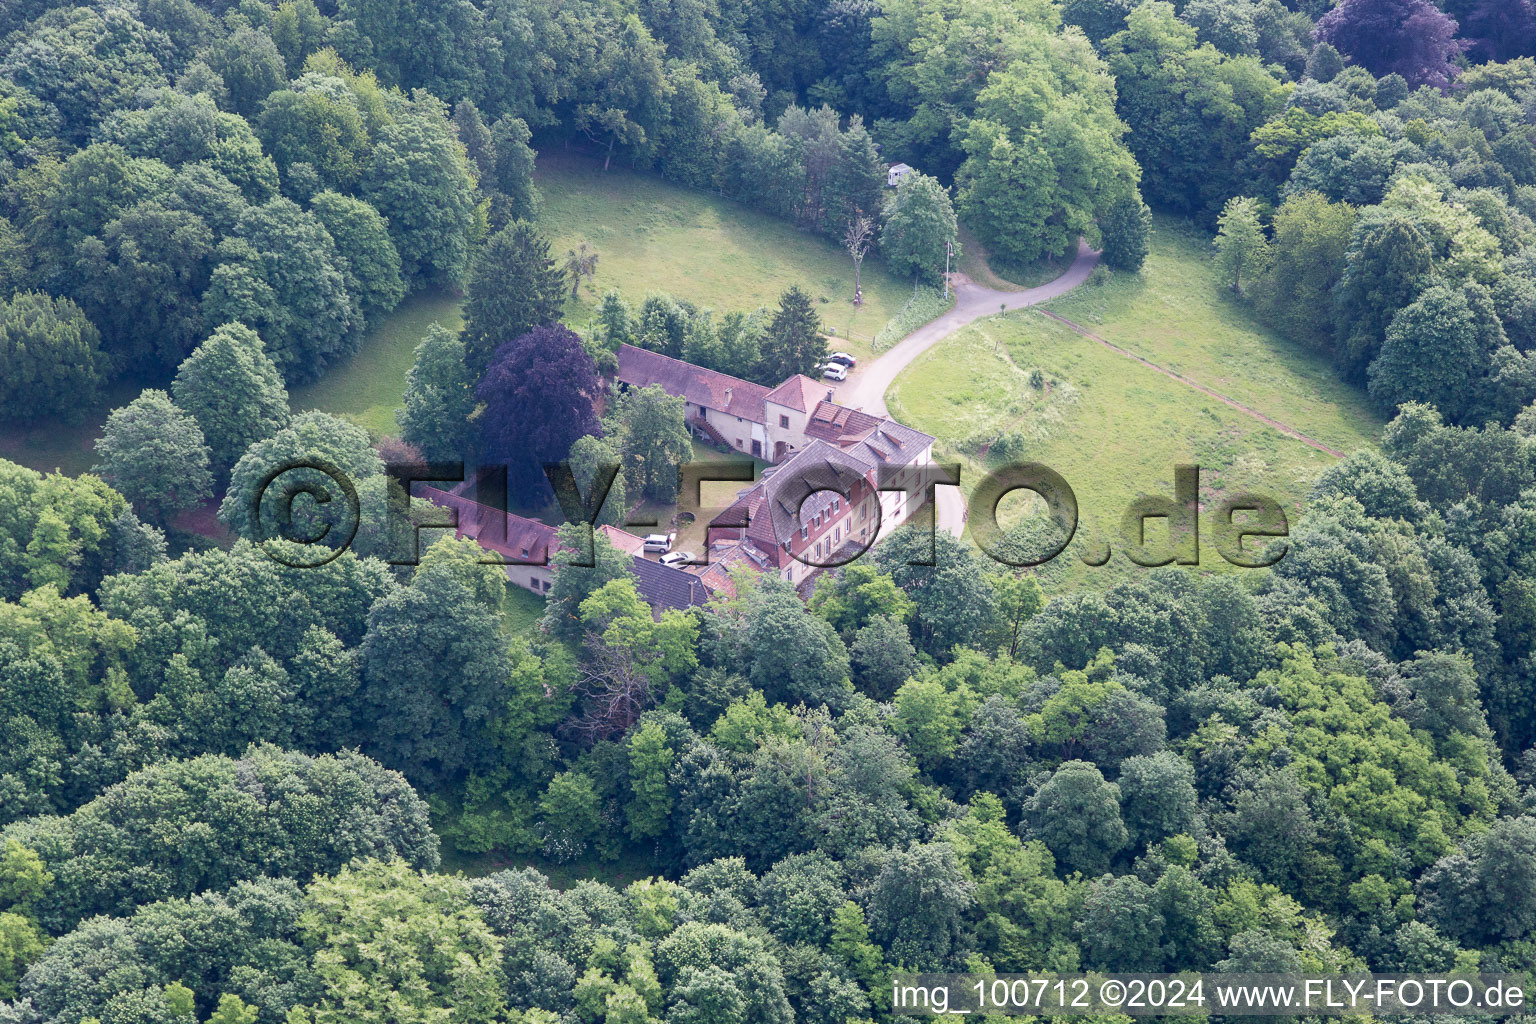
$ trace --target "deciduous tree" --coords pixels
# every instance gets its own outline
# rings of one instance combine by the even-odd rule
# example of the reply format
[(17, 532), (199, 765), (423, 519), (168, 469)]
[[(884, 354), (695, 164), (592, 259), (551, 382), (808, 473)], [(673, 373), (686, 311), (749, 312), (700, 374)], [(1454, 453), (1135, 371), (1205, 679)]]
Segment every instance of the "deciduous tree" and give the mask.
[(1082, 761), (1069, 761), (1062, 764), (1041, 786), (1025, 805), (1025, 816), (1032, 836), (1043, 841), (1067, 869), (1081, 871), (1088, 875), (1098, 875), (1108, 870), (1115, 856), (1128, 842), (1128, 834), (1120, 814), (1120, 790), (1112, 783), (1107, 782), (1096, 766)]
[(889, 952), (889, 959), (920, 969), (936, 969), (955, 952), (965, 932), (965, 921), (974, 900), (975, 885), (965, 874), (953, 847), (943, 841), (888, 851), (881, 870), (872, 882), (866, 900), (871, 936)]
[[(593, 552), (591, 558), (587, 558), (586, 535), (582, 526), (575, 524), (564, 524), (559, 529), (559, 547), (551, 559), (554, 570), (551, 588), (546, 596), (546, 610), (541, 622), (544, 629), (557, 639), (573, 641), (581, 636), (583, 627), (579, 610), (581, 603), (589, 596), (611, 581), (630, 578), (631, 556), (615, 547), (600, 532), (592, 535)], [(592, 563), (588, 565), (577, 564), (584, 561)]]
[(1346, 204), (1334, 203), (1315, 193), (1306, 193), (1288, 198), (1274, 214), (1273, 262), (1265, 280), (1261, 303), (1267, 314), (1290, 336), (1321, 350), (1332, 347), (1332, 295), (1345, 270), (1345, 256), (1356, 219), (1354, 210)]
[(372, 147), (367, 125), (357, 99), (342, 79), (311, 73), (300, 78), (289, 88), (276, 90), (264, 100), (257, 124), (265, 150), (272, 156), (284, 178), (288, 179), (295, 165), (306, 164), (318, 178), (323, 188), (346, 192), (354, 191), (369, 162)]
[(249, 208), (241, 217), (233, 237), (223, 240), (219, 250), (220, 263), (214, 270), (201, 306), (206, 323), (242, 322), (256, 331), (266, 344), (270, 356), (290, 385), (314, 380), (334, 361), (350, 351), (357, 338), (357, 319), (334, 242), (318, 219), (286, 198), (279, 197), (262, 206)]
[(68, 415), (93, 403), (109, 362), (99, 349), (100, 335), (83, 311), (68, 299), (53, 299), (37, 292), (18, 292), (0, 306), (0, 416), (9, 419), (28, 419), (61, 413)]
[(1122, 813), (1131, 844), (1149, 846), (1173, 835), (1191, 832), (1196, 821), (1197, 795), (1194, 786), (1194, 770), (1188, 761), (1167, 750), (1152, 755), (1130, 757), (1123, 762), (1117, 784), (1120, 790)]
[(287, 426), (289, 418), (288, 395), (275, 365), (267, 356), (261, 338), (244, 324), (232, 323), (217, 328), (179, 367), (172, 388), (176, 406), (197, 421), (208, 446), (213, 473), (222, 479), (253, 443), (271, 436)]
[(145, 518), (164, 525), (179, 512), (209, 498), (212, 488), (208, 447), (195, 419), (175, 406), (166, 392), (147, 389), (132, 403), (111, 413), (94, 447), (101, 462), (96, 471), (129, 500)]
[(643, 494), (664, 504), (676, 501), (679, 482), (679, 467), (691, 459), (693, 450), (685, 419), (685, 404), (682, 398), (670, 395), (659, 386), (627, 389), (618, 399), (610, 419), (610, 433), (616, 436), (623, 463), (627, 494)]
[(1100, 220), (1100, 228), (1103, 240), (1102, 259), (1111, 269), (1135, 272), (1140, 270), (1148, 254), (1152, 224), (1150, 210), (1142, 200), (1140, 192), (1133, 188), (1124, 191), (1111, 200)]
[(374, 143), (371, 162), (362, 179), (360, 195), (388, 221), (390, 233), (400, 257), (402, 273), (410, 286), (462, 287), (468, 270), (470, 238), (474, 225), (474, 178), (466, 152), (454, 134), (443, 103), (419, 91), (391, 122), (381, 127)]
[(1269, 247), (1260, 218), (1257, 200), (1245, 197), (1238, 197), (1228, 201), (1219, 219), (1219, 231), (1214, 243), (1216, 251), (1215, 264), (1219, 279), (1236, 294), (1242, 295), (1244, 282), (1256, 279), (1268, 266), (1270, 256)]
[(576, 438), (602, 432), (594, 407), (602, 391), (594, 362), (576, 335), (561, 324), (552, 324), (535, 328), (497, 348), (476, 390), (476, 397), (487, 406), (479, 418), (481, 453), (509, 467), (509, 484), (520, 498), (530, 499), (547, 491), (542, 465), (565, 457)]
[(1350, 244), (1336, 300), (1337, 324), (1336, 360), (1351, 378), (1363, 382), (1367, 368), (1378, 354), (1389, 324), (1399, 311), (1412, 303), (1429, 284), (1434, 258), (1424, 235), (1406, 219), (1394, 218), (1375, 226), (1358, 225)]
[(474, 429), (468, 418), (475, 410), (474, 374), (466, 363), (466, 346), (461, 333), (452, 332), (439, 324), (433, 324), (416, 348), (414, 362), (407, 375), (402, 407), (395, 415), (404, 440), (415, 446), (430, 460), (452, 460), (464, 458), (469, 449)]
[[(347, 528), (351, 508), (339, 481), (314, 463), (334, 466), (359, 493), (359, 503), (368, 480), (381, 474), (383, 465), (370, 443), (367, 432), (353, 423), (316, 410), (295, 415), (286, 428), (251, 445), (234, 465), (218, 514), (221, 522), (239, 535), (255, 540), (281, 536), (278, 524), (284, 516), (291, 516), (296, 535), (307, 537), (331, 536), (324, 529), (332, 530), (338, 542)], [(324, 503), (298, 496), (301, 492), (329, 497)], [(270, 477), (269, 486), (264, 490), (259, 486)]]
[(332, 877), (319, 879), (309, 888), (299, 925), (300, 939), (314, 954), (314, 972), (319, 990), (315, 1005), (299, 1012), (315, 1024), (343, 1024), (349, 1022), (424, 1024), (435, 1019), (450, 1024), (499, 1019), (506, 1014), (501, 943), (470, 903), (468, 883), (459, 877), (421, 873), (402, 861), (386, 863), (374, 860), (350, 865)]
[(948, 244), (957, 242), (958, 226), (949, 193), (938, 180), (915, 170), (905, 176), (885, 202), (882, 227), (880, 233), (880, 253), (889, 268), (897, 275), (914, 277), (936, 283), (942, 275)]
[(1485, 339), (1491, 330), (1502, 340), (1502, 330), (1489, 310), (1475, 309), (1462, 290), (1433, 285), (1391, 319), (1380, 355), (1369, 366), (1370, 395), (1387, 410), (1408, 401), (1421, 402), (1438, 407), (1448, 420), (1456, 422), (1473, 406), (1475, 385), (1487, 368), (1494, 348)]
[(1320, 19), (1315, 33), (1319, 41), (1327, 43), (1377, 76), (1398, 73), (1412, 85), (1446, 86), (1456, 73), (1454, 62), (1462, 48), (1456, 37), (1457, 23), (1428, 0), (1344, 0)]
[(359, 330), (378, 321), (397, 306), (407, 291), (401, 276), (401, 261), (384, 220), (374, 208), (361, 200), (327, 191), (318, 193), (311, 198), (309, 208), (332, 238), (347, 290), (361, 318)]
[(472, 591), (449, 572), (421, 572), (406, 586), (383, 596), (370, 610), (368, 632), (362, 646), (363, 670), (358, 721), (366, 750), (427, 786), (441, 786), (461, 777), (467, 771), (489, 769), (494, 755), (489, 728), (509, 697), (510, 656), (500, 629), (500, 614), (475, 601)]

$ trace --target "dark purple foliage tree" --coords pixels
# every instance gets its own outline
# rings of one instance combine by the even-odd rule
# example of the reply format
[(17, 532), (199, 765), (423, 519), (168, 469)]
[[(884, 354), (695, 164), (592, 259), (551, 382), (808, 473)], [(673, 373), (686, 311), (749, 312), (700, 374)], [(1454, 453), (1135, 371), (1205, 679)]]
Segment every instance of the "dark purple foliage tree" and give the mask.
[(1447, 12), (1460, 21), (1462, 37), (1470, 43), (1470, 55), (1473, 60), (1502, 62), (1525, 56), (1536, 56), (1536, 0), (1450, 0), (1445, 5)]
[(486, 406), (479, 419), (481, 431), (481, 454), (487, 462), (507, 465), (509, 489), (519, 499), (532, 502), (549, 493), (541, 464), (564, 459), (574, 441), (583, 436), (602, 434), (595, 407), (602, 388), (593, 359), (587, 354), (579, 337), (560, 323), (540, 326), (498, 347), (475, 393)]
[(1456, 20), (1438, 9), (1432, 0), (1344, 0), (1318, 22), (1314, 35), (1378, 77), (1396, 72), (1413, 85), (1446, 86), (1455, 72), (1454, 59), (1465, 45), (1455, 38), (1458, 26)]

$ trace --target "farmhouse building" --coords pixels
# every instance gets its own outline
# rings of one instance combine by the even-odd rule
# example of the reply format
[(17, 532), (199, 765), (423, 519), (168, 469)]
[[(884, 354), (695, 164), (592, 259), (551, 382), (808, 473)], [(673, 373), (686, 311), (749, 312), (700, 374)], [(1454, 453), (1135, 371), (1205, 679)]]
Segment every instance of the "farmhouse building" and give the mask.
[(670, 394), (684, 399), (687, 425), (694, 434), (707, 442), (775, 463), (804, 441), (811, 412), (819, 401), (830, 398), (833, 391), (824, 384), (798, 374), (773, 389), (628, 344), (619, 348), (617, 379), (624, 387), (660, 386)]
[(916, 468), (931, 463), (933, 437), (899, 424), (824, 402), (813, 420), (827, 437), (814, 437), (786, 461), (768, 469), (754, 485), (739, 492), (736, 502), (710, 522), (710, 557), (724, 557), (734, 548), (758, 569), (777, 572), (782, 579), (798, 585), (823, 568), (832, 567), (862, 553), (910, 517), (926, 498), (923, 475)]
[[(619, 349), (617, 379), (621, 387), (657, 386), (684, 400), (687, 424), (696, 436), (723, 448), (753, 456), (773, 464), (708, 525), (707, 564), (669, 566), (645, 557), (643, 538), (607, 524), (596, 528), (613, 546), (631, 556), (637, 589), (656, 611), (702, 605), (715, 593), (734, 593), (729, 570), (742, 564), (799, 585), (818, 572), (866, 549), (910, 517), (927, 497), (918, 467), (931, 463), (933, 437), (901, 424), (835, 403), (826, 384), (797, 373), (773, 389), (626, 344)], [(504, 558), (509, 581), (541, 596), (549, 592), (554, 571), (549, 560), (559, 546), (555, 527), (475, 502), (462, 493), (422, 487), (423, 497), (458, 514), (457, 532)]]
[[(442, 508), (454, 510), (457, 517), (456, 536), (475, 540), (481, 547), (502, 557), (509, 582), (540, 596), (547, 596), (551, 586), (554, 568), (549, 560), (559, 547), (556, 528), (535, 520), (501, 511), (453, 492), (422, 486), (420, 495)], [(643, 554), (644, 538), (607, 524), (596, 527), (596, 532), (619, 550), (631, 556), (637, 591), (656, 611), (702, 605), (714, 592), (729, 588), (729, 578), (723, 566), (694, 567), (697, 571), (686, 571), (646, 559)]]
[(500, 556), (506, 563), (508, 581), (541, 596), (547, 595), (551, 586), (552, 570), (549, 560), (558, 546), (556, 528), (540, 521), (501, 511), (452, 492), (424, 486), (419, 489), (424, 498), (457, 514), (457, 536), (475, 540), (481, 547)]

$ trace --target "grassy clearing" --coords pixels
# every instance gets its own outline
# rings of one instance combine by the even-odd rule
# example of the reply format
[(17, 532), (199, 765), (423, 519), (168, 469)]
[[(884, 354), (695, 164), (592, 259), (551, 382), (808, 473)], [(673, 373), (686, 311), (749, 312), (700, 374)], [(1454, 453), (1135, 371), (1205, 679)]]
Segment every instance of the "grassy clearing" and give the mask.
[[(867, 359), (872, 338), (908, 302), (913, 288), (872, 260), (863, 265), (864, 306), (851, 306), (852, 269), (846, 253), (833, 244), (720, 198), (675, 187), (650, 176), (615, 170), (603, 173), (596, 162), (544, 153), (536, 177), (546, 199), (539, 227), (550, 236), (557, 259), (581, 238), (594, 245), (601, 257), (596, 276), (566, 308), (566, 322), (584, 329), (604, 291), (615, 287), (637, 306), (648, 290), (661, 290), (721, 312), (774, 305), (783, 289), (798, 283), (813, 296), (826, 327), (836, 334), (835, 346)], [(370, 330), (355, 354), (327, 371), (320, 381), (291, 390), (290, 399), (294, 411), (317, 409), (343, 416), (378, 436), (392, 435), (414, 349), (433, 322), (456, 330), (462, 323), (459, 298), (440, 292), (414, 296)], [(0, 456), (42, 471), (58, 470), (75, 475), (89, 471), (95, 460), (92, 446), (109, 411), (132, 400), (142, 387), (166, 387), (167, 379), (122, 381), (108, 389), (102, 402), (76, 421), (49, 420), (0, 426)]]
[(1244, 308), (1231, 301), (1210, 270), (1210, 236), (1181, 222), (1160, 217), (1155, 220), (1150, 258), (1140, 275), (1113, 275), (1103, 287), (1080, 288), (1046, 306), (1114, 343), (1245, 404), (1339, 450), (1346, 451), (1380, 431), (1381, 423), (1361, 392), (1340, 381), (1328, 362), (1258, 326)]
[[(375, 437), (398, 433), (393, 413), (401, 404), (406, 374), (413, 362), (414, 350), (433, 322), (457, 330), (461, 323), (458, 299), (442, 292), (413, 296), (367, 333), (355, 354), (331, 368), (319, 381), (290, 390), (290, 405), (295, 412), (317, 409), (344, 417), (368, 429)], [(95, 460), (93, 446), (110, 410), (132, 401), (143, 387), (169, 388), (169, 379), (120, 381), (105, 391), (103, 402), (77, 422), (49, 420), (0, 428), (0, 456), (44, 472), (59, 469), (74, 476), (89, 471)]]
[(289, 401), (295, 412), (316, 409), (345, 417), (369, 430), (375, 437), (399, 433), (393, 413), (401, 406), (406, 377), (414, 359), (414, 350), (434, 322), (456, 331), (462, 324), (459, 298), (440, 292), (413, 296), (367, 334), (358, 351), (348, 359), (330, 368), (318, 382), (292, 390)]
[[(536, 176), (545, 201), (538, 226), (549, 236), (557, 259), (583, 238), (597, 249), (600, 259), (595, 279), (582, 285), (578, 298), (566, 303), (565, 320), (579, 330), (589, 323), (604, 292), (615, 287), (637, 307), (649, 290), (660, 290), (721, 312), (775, 305), (782, 290), (796, 283), (810, 291), (827, 327), (836, 331), (839, 346), (866, 358), (872, 338), (909, 300), (912, 287), (869, 260), (863, 268), (864, 306), (855, 309), (844, 293), (851, 291), (852, 274), (846, 254), (830, 243), (714, 196), (685, 190), (652, 177), (619, 170), (602, 171), (596, 161), (543, 153)], [(319, 409), (346, 417), (378, 436), (397, 432), (395, 418), (415, 348), (433, 322), (455, 329), (462, 323), (459, 299), (442, 292), (414, 297), (370, 332), (356, 355), (329, 370), (321, 380), (291, 394), (294, 410)]]
[(604, 173), (598, 161), (541, 153), (535, 177), (544, 199), (539, 225), (550, 237), (557, 260), (583, 238), (600, 254), (595, 279), (582, 285), (578, 300), (567, 304), (567, 316), (573, 325), (586, 325), (603, 294), (615, 287), (634, 306), (651, 290), (663, 291), (720, 312), (776, 305), (780, 293), (796, 283), (809, 292), (826, 326), (848, 342), (847, 350), (863, 359), (873, 337), (911, 296), (911, 282), (891, 276), (876, 260), (866, 260), (862, 270), (863, 306), (852, 306), (853, 274), (850, 258), (842, 248), (785, 223), (717, 197), (677, 187), (654, 177), (613, 170)]
[[(970, 487), (987, 471), (989, 443), (1007, 432), (1024, 437), (1024, 458), (1051, 466), (1068, 480), (1080, 501), (1080, 540), (1119, 547), (1119, 519), (1132, 500), (1146, 494), (1171, 494), (1174, 465), (1200, 464), (1203, 500), (1210, 506), (1221, 494), (1250, 489), (1274, 496), (1294, 516), (1312, 482), (1333, 458), (1177, 381), (1105, 348), (1032, 310), (981, 320), (913, 362), (886, 396), (894, 417), (937, 436), (940, 452), (963, 462)], [(1160, 222), (1152, 257), (1140, 279), (1113, 281), (1101, 288), (1086, 288), (1053, 306), (1103, 336), (1230, 395), (1345, 452), (1372, 444), (1381, 426), (1359, 395), (1333, 380), (1326, 366), (1255, 326), (1223, 301), (1192, 238)], [(1068, 552), (1044, 581), (1055, 589), (1106, 585), (1139, 569), (1118, 554), (1103, 568), (1088, 568)], [(1205, 527), (1202, 567), (1223, 569)], [(1030, 384), (1033, 370), (1040, 370), (1042, 388)]]
[(72, 476), (88, 472), (97, 461), (93, 445), (96, 438), (100, 436), (110, 410), (128, 403), (138, 396), (142, 388), (169, 388), (169, 380), (126, 379), (114, 383), (103, 391), (102, 401), (76, 418), (68, 419), (51, 418), (22, 423), (0, 424), (0, 457), (44, 473), (59, 471)]

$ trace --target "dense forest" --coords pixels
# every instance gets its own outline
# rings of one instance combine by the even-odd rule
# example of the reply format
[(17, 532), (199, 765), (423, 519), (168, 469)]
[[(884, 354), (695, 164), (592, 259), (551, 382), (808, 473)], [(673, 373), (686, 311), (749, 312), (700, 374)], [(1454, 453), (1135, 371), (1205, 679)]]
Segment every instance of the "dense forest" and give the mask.
[[(84, 414), (115, 381), (150, 385), (106, 420), (97, 473), (71, 477), (0, 462), (0, 1021), (4, 1024), (486, 1024), (888, 1022), (894, 970), (1536, 971), (1536, 2), (1527, 0), (840, 0), (97, 0), (11, 0), (0, 8), (0, 421)], [(621, 553), (598, 536), (590, 567), (561, 550), (543, 620), (525, 636), (503, 629), (505, 574), (468, 541), (438, 540), (413, 568), (387, 564), (385, 460), (477, 454), (513, 461), (517, 488), (537, 493), (539, 460), (622, 461), (627, 492), (665, 497), (682, 413), (642, 390), (602, 411), (600, 373), (627, 341), (772, 384), (825, 353), (809, 298), (792, 288), (775, 310), (712, 315), (660, 294), (631, 310), (616, 293), (582, 334), (557, 323), (568, 283), (536, 228), (535, 150), (553, 146), (713, 192), (841, 243), (867, 217), (872, 255), (903, 275), (935, 282), (958, 218), (1003, 266), (1063, 256), (1085, 237), (1120, 274), (1146, 259), (1151, 207), (1214, 231), (1213, 261), (1237, 303), (1331, 363), (1390, 418), (1378, 448), (1342, 458), (1319, 478), (1273, 569), (1204, 575), (1170, 568), (1046, 600), (1037, 581), (941, 534), (936, 566), (914, 565), (928, 538), (905, 532), (819, 581), (809, 603), (776, 579), (739, 570), (733, 597), (653, 617)], [(410, 293), (467, 291), (463, 334), (434, 328), (417, 351), (394, 441), (322, 412), (292, 412), (287, 389), (320, 378)], [(364, 511), (357, 543), (317, 568), (287, 567), (258, 546), (244, 502), (268, 465), (317, 453), (357, 480)], [(170, 530), (178, 513), (221, 494), (227, 549)], [(918, 169), (888, 191), (887, 163)]]

